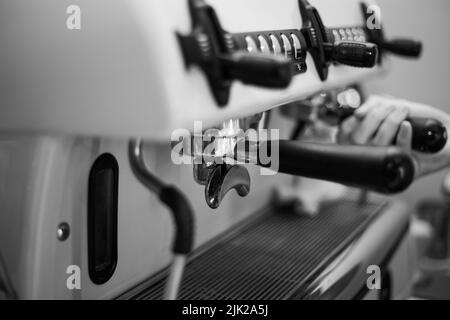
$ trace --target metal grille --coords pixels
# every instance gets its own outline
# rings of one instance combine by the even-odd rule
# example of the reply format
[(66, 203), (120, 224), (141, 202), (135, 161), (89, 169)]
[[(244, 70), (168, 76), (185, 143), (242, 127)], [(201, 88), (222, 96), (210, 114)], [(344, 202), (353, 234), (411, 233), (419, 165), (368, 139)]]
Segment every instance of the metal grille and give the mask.
[[(206, 249), (191, 257), (186, 268), (179, 298), (192, 300), (221, 299), (234, 300), (232, 299), (255, 300), (289, 299), (309, 278), (316, 269), (342, 250), (348, 242), (364, 228), (381, 208), (381, 204), (366, 204), (362, 207), (351, 201), (341, 201), (325, 206), (320, 214), (313, 218), (298, 215), (280, 210), (273, 210), (248, 223), (237, 231), (221, 237)], [(145, 283), (139, 293), (127, 294), (133, 299), (162, 299), (167, 269)]]

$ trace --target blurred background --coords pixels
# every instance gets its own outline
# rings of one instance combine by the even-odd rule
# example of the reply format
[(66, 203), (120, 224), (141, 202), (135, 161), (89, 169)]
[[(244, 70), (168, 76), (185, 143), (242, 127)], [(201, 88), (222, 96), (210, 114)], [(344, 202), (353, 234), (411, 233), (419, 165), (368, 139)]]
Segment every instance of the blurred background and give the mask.
[[(410, 36), (423, 41), (424, 49), (421, 59), (412, 61), (391, 57), (392, 68), (384, 78), (378, 78), (368, 83), (367, 91), (371, 93), (385, 93), (411, 100), (425, 103), (442, 109), (450, 113), (450, 89), (449, 85), (450, 75), (450, 65), (448, 56), (450, 44), (446, 41), (450, 27), (450, 0), (433, 0), (429, 1), (417, 0), (378, 0), (381, 10), (387, 37)], [(435, 198), (440, 196), (440, 188), (444, 174), (441, 172), (416, 182), (403, 196), (413, 205), (424, 198)]]
[[(366, 89), (372, 93), (389, 94), (403, 98), (428, 104), (450, 113), (450, 89), (448, 84), (450, 77), (450, 64), (448, 60), (449, 44), (445, 40), (450, 27), (448, 16), (450, 12), (450, 0), (433, 0), (429, 1), (411, 0), (378, 0), (381, 10), (388, 37), (405, 36), (413, 37), (423, 41), (424, 49), (421, 60), (409, 61), (405, 59), (391, 58), (391, 68), (384, 78), (375, 79), (369, 82)], [(418, 213), (418, 217), (428, 222), (432, 228), (433, 234), (431, 242), (424, 247), (420, 276), (415, 286), (414, 293), (416, 297), (436, 299), (450, 299), (450, 287), (449, 232), (448, 227), (450, 223), (449, 219), (450, 197), (443, 198), (441, 188), (446, 172), (440, 172), (417, 181), (407, 192), (401, 195)]]

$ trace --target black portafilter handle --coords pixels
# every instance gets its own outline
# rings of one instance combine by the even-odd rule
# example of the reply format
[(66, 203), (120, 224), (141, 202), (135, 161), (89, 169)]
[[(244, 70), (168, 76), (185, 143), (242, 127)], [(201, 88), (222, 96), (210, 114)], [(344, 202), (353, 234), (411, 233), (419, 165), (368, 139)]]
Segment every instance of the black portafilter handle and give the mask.
[(386, 194), (392, 194), (404, 191), (414, 181), (415, 171), (413, 161), (410, 155), (399, 148), (391, 147), (353, 146), (317, 144), (286, 140), (259, 142), (257, 149), (267, 151), (270, 156), (271, 162), (258, 156), (257, 164), (263, 167), (277, 169), (273, 162), (277, 153), (272, 144), (278, 144), (278, 172), (298, 176), (330, 181), (354, 187), (366, 189)]
[(294, 66), (289, 60), (284, 57), (280, 57), (261, 54), (250, 54), (242, 52), (238, 52), (223, 56), (221, 58), (223, 66), (226, 71), (229, 78), (239, 80), (246, 84), (248, 84), (272, 88), (286, 88), (290, 83), (295, 73)]
[(366, 68), (373, 68), (377, 64), (378, 58), (378, 45), (371, 43), (366, 43), (354, 41), (343, 41), (332, 44), (330, 43), (324, 43), (324, 47), (325, 51), (328, 61), (335, 62), (346, 65), (355, 67)]
[(447, 130), (445, 126), (439, 121), (433, 119), (417, 118), (410, 118), (407, 120), (411, 123), (412, 129), (412, 149), (420, 152), (433, 154), (439, 152), (446, 146), (448, 138)]
[[(412, 149), (424, 153), (434, 154), (439, 152), (446, 146), (448, 138), (447, 128), (440, 121), (433, 119), (421, 118), (415, 117), (411, 117), (406, 120), (411, 124), (412, 130)], [(340, 122), (353, 115), (356, 109), (345, 106), (338, 107), (339, 119)]]
[(382, 49), (398, 55), (407, 57), (416, 58), (420, 57), (422, 50), (422, 42), (406, 39), (394, 39), (392, 40), (384, 41), (381, 45)]

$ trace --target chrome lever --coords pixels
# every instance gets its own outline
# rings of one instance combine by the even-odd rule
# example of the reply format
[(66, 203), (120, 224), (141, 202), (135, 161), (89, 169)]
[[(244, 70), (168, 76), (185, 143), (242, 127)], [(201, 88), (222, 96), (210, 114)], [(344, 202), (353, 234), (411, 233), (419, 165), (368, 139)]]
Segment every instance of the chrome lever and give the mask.
[(239, 196), (244, 197), (248, 195), (250, 191), (250, 176), (247, 169), (245, 167), (238, 165), (233, 166), (225, 164), (222, 164), (213, 169), (213, 170), (209, 176), (205, 189), (205, 198), (209, 207), (213, 209), (217, 209), (225, 196), (230, 190), (235, 189)]

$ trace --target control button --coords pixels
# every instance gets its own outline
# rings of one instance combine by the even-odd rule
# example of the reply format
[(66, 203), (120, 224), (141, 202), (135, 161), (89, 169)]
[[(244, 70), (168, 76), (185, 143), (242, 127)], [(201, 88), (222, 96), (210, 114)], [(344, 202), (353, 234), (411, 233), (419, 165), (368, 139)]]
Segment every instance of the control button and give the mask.
[(294, 56), (294, 57), (296, 60), (301, 59), (302, 52), (301, 43), (297, 35), (291, 33), (291, 38), (293, 42)]
[(270, 54), (270, 47), (266, 39), (261, 35), (258, 36), (259, 48), (262, 53)]
[(280, 55), (282, 52), (281, 46), (279, 41), (275, 35), (271, 34), (270, 35), (270, 39), (272, 43), (272, 50), (275, 56), (276, 55)]
[(351, 41), (353, 40), (353, 34), (351, 30), (352, 29), (346, 29), (347, 39)]
[(245, 40), (247, 44), (247, 51), (250, 53), (257, 53), (258, 51), (258, 47), (256, 42), (251, 36), (247, 36), (246, 35)]
[(339, 32), (341, 36), (341, 40), (344, 41), (346, 41), (347, 40), (346, 33), (344, 29), (340, 29)]
[(359, 35), (360, 41), (365, 42), (366, 42), (366, 35), (364, 29), (360, 28), (359, 29)]
[(285, 34), (281, 34), (281, 37), (283, 45), (284, 54), (286, 58), (290, 58), (292, 55), (292, 47), (288, 38)]
[(332, 32), (334, 37), (334, 40), (335, 42), (340, 41), (340, 36), (338, 31), (334, 29)]
[(354, 41), (361, 41), (361, 40), (358, 28), (352, 28), (352, 33)]

